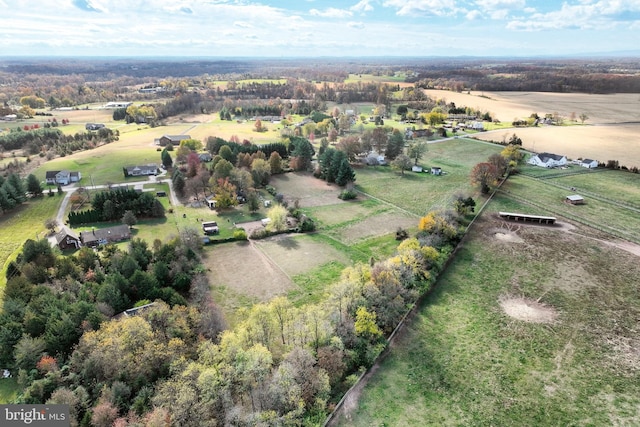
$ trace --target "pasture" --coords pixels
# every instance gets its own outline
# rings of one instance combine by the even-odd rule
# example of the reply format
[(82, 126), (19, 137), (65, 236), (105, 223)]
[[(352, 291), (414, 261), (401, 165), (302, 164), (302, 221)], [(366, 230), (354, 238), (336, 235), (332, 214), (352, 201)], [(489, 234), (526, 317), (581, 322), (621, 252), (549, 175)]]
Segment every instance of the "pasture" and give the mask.
[[(640, 205), (632, 206), (626, 203), (633, 201), (631, 197), (625, 196), (620, 196), (620, 188), (625, 188), (624, 179), (635, 175), (618, 171), (616, 177), (612, 173), (609, 177), (609, 188), (617, 188), (617, 193), (611, 194), (603, 187), (604, 183), (597, 184), (602, 190), (582, 194), (585, 201), (585, 205), (572, 205), (565, 202), (566, 196), (576, 193), (569, 188), (574, 185), (557, 184), (550, 180), (535, 179), (522, 175), (511, 176), (503, 186), (501, 190), (508, 196), (515, 196), (518, 200), (528, 202), (525, 208), (529, 213), (564, 217), (608, 233), (640, 244), (640, 222), (629, 219), (636, 218), (640, 213)], [(564, 183), (578, 181), (576, 177), (582, 177), (581, 183), (593, 182), (597, 183), (600, 173), (596, 173), (568, 176), (559, 181)], [(617, 182), (622, 183), (618, 188)], [(616, 201), (615, 196), (620, 197)]]
[(371, 168), (356, 169), (356, 189), (374, 198), (418, 216), (422, 216), (432, 210), (450, 208), (453, 194), (458, 193), (471, 195), (476, 191), (470, 185), (469, 176), (471, 170), (475, 164), (486, 160), (491, 154), (500, 152), (503, 147), (463, 138), (428, 144), (428, 150), (418, 163), (428, 170), (433, 166), (442, 167), (443, 175), (437, 176), (426, 173), (405, 172), (404, 176), (394, 172), (390, 167), (378, 166)]
[(640, 266), (635, 255), (586, 236), (592, 234), (585, 228), (529, 226), (504, 222), (497, 217), (498, 210), (526, 210), (512, 199), (498, 195), (476, 223), (448, 269), (440, 277), (433, 292), (423, 301), (385, 357), (368, 378), (359, 398), (349, 398), (341, 415), (332, 425), (357, 426), (390, 425), (637, 425), (640, 421), (640, 358), (638, 353), (637, 316), (640, 305), (636, 287), (640, 277)]

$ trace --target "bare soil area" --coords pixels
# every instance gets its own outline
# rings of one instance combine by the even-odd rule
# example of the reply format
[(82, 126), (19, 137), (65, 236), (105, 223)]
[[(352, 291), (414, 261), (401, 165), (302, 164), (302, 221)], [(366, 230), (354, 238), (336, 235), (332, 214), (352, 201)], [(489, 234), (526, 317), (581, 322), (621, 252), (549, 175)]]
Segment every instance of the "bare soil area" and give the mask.
[(328, 245), (315, 241), (304, 235), (279, 235), (254, 242), (257, 247), (284, 272), (291, 277), (300, 274), (306, 273), (315, 268), (332, 261), (343, 261), (343, 254)]
[(504, 312), (509, 316), (522, 321), (533, 323), (552, 323), (557, 319), (558, 313), (554, 308), (547, 306), (537, 301), (522, 297), (504, 296), (499, 299), (499, 303)]
[(438, 99), (444, 99), (448, 102), (453, 102), (457, 105), (463, 105), (492, 113), (493, 117), (503, 122), (510, 122), (514, 120), (529, 117), (533, 112), (541, 115), (557, 113), (568, 120), (573, 112), (577, 117), (584, 112), (589, 118), (584, 122), (602, 124), (607, 123), (640, 122), (640, 111), (637, 107), (640, 100), (640, 95), (631, 93), (615, 94), (548, 93), (544, 92), (483, 92), (475, 91), (459, 93), (442, 90), (427, 90), (427, 94)]
[(399, 213), (384, 213), (369, 217), (352, 225), (331, 232), (339, 240), (347, 244), (351, 244), (366, 238), (384, 235), (394, 233), (400, 227), (404, 229), (415, 227), (418, 222), (417, 218), (409, 215), (398, 212)]
[(271, 178), (271, 185), (277, 188), (279, 192), (283, 194), (285, 200), (291, 204), (297, 200), (300, 207), (311, 207), (347, 203), (338, 198), (342, 188), (334, 184), (329, 184), (321, 180), (314, 177), (309, 173), (291, 173), (276, 175)]
[[(210, 250), (206, 250), (206, 257), (202, 260), (208, 271), (208, 276), (213, 286), (223, 286), (232, 290), (239, 295), (244, 295), (262, 301), (267, 301), (276, 296), (286, 293), (289, 289), (293, 288), (293, 284), (287, 275), (257, 247), (247, 242), (212, 246)], [(256, 274), (259, 270), (260, 274)]]

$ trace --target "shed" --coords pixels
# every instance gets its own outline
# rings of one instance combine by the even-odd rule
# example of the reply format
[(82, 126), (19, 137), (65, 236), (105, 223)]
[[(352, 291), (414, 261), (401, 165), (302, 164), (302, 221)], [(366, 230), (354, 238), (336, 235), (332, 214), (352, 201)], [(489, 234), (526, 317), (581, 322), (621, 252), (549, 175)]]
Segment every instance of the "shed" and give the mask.
[(442, 175), (442, 169), (439, 167), (431, 167), (431, 174), (437, 176)]
[(412, 167), (412, 172), (416, 172), (420, 173), (423, 172), (423, 168), (420, 166), (415, 165), (413, 166)]
[(565, 201), (573, 205), (581, 205), (585, 203), (584, 199), (582, 196), (575, 194), (577, 195), (570, 195), (566, 197)]

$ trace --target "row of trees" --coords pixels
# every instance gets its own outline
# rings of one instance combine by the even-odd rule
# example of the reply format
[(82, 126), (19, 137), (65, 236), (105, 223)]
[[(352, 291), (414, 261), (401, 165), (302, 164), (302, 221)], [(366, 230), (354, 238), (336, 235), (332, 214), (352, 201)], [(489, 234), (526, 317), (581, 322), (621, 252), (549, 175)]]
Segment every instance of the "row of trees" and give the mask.
[(146, 192), (138, 192), (133, 189), (119, 187), (109, 190), (96, 193), (93, 197), (92, 204), (92, 209), (78, 212), (70, 212), (68, 219), (70, 225), (84, 224), (103, 221), (113, 221), (122, 219), (126, 212), (131, 212), (136, 218), (157, 218), (164, 217), (164, 208), (159, 200), (152, 193)]
[(74, 151), (91, 148), (118, 140), (119, 133), (108, 128), (103, 128), (96, 132), (89, 132), (77, 133), (73, 135), (66, 135), (57, 128), (44, 128), (31, 130), (27, 132), (18, 128), (0, 137), (0, 148), (3, 150), (11, 150), (24, 149), (27, 153), (34, 154), (44, 153), (50, 151), (61, 155), (68, 154)]

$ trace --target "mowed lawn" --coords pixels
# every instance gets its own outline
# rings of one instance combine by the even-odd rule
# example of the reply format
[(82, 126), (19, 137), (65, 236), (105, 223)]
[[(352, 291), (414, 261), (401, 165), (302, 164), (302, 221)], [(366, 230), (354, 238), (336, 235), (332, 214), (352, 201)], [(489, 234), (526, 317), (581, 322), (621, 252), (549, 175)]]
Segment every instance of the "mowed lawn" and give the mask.
[(403, 176), (397, 173), (387, 166), (379, 166), (356, 169), (356, 188), (361, 191), (371, 196), (416, 215), (422, 216), (433, 210), (450, 208), (453, 195), (457, 193), (472, 195), (477, 191), (470, 184), (470, 173), (473, 167), (478, 163), (486, 161), (491, 154), (498, 153), (504, 148), (496, 145), (483, 143), (468, 139), (455, 139), (437, 143), (428, 144), (428, 150), (418, 163), (428, 170), (434, 166), (442, 168), (443, 175), (437, 176), (426, 173), (415, 173), (406, 171)]
[[(594, 240), (551, 227), (529, 226), (502, 222), (496, 215), (500, 210), (525, 208), (499, 196), (489, 206), (472, 230), (450, 266), (439, 279), (433, 292), (426, 298), (381, 363), (369, 378), (358, 400), (350, 399), (335, 426), (548, 426), (609, 425), (628, 426), (640, 424), (640, 341), (637, 329), (640, 300), (637, 288), (640, 278), (640, 266), (637, 256)], [(542, 319), (532, 315), (546, 313)], [(520, 303), (506, 306), (505, 301)]]

